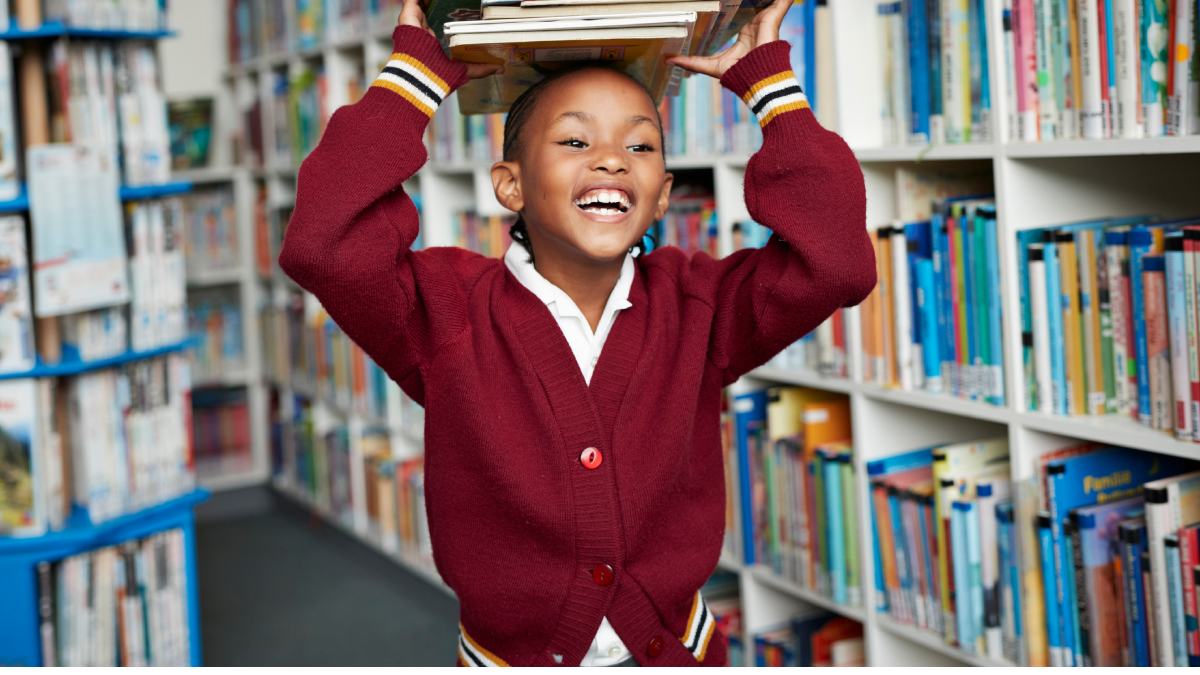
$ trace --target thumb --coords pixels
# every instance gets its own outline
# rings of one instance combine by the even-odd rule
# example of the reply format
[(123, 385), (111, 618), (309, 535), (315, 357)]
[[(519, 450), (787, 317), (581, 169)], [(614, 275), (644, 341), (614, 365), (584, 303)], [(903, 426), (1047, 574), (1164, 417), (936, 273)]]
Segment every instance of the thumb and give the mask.
[(715, 58), (711, 57), (685, 56), (675, 56), (667, 59), (668, 63), (675, 65), (692, 72), (708, 75), (714, 77), (720, 77), (719, 69)]

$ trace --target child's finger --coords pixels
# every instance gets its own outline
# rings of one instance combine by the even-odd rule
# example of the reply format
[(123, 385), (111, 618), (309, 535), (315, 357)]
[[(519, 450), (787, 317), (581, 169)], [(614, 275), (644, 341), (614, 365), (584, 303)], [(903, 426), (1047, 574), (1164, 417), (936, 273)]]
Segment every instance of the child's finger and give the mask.
[(779, 29), (787, 12), (793, 4), (793, 0), (774, 0), (768, 7), (760, 12), (758, 19), (758, 33), (756, 37), (757, 45), (765, 44), (779, 39)]
[(503, 68), (502, 64), (466, 64), (468, 78), (475, 79), (486, 77), (502, 72)]
[(667, 59), (668, 63), (675, 65), (690, 71), (715, 77), (720, 77), (719, 69), (716, 57), (676, 56)]
[(425, 17), (418, 0), (405, 0), (402, 7), (398, 20), (398, 25), (406, 25), (421, 28), (425, 28)]

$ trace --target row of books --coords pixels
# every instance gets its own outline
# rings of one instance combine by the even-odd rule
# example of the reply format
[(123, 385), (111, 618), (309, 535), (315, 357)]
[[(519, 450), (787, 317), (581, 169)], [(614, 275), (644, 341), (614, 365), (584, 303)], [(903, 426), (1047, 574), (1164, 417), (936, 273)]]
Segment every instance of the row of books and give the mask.
[(1013, 606), (1022, 598), (1011, 591), (1020, 566), (1012, 553), (1011, 514), (1004, 516), (997, 504), (1002, 502), (1011, 511), (1007, 438), (999, 438), (924, 448), (868, 463), (875, 569), (874, 608), (896, 620), (934, 632), (969, 653), (1018, 662), (1016, 626), (1022, 624)]
[(509, 230), (514, 220), (513, 216), (482, 216), (472, 211), (464, 211), (458, 213), (451, 223), (451, 240), (455, 246), (473, 251), (489, 257), (502, 258), (511, 241)]
[(656, 246), (674, 246), (691, 253), (703, 251), (715, 258), (718, 257), (718, 217), (715, 199), (709, 189), (690, 186), (682, 186), (672, 191), (669, 208), (661, 220), (652, 226), (649, 232), (656, 240)]
[(185, 667), (192, 663), (189, 620), (187, 562), (184, 532), (178, 528), (114, 546), (108, 546), (37, 566), (37, 586), (42, 659), (43, 666), (88, 667), (136, 666)]
[[(660, 114), (667, 139), (666, 153), (671, 156), (710, 156), (720, 154), (749, 154), (761, 145), (761, 128), (744, 104), (711, 77), (691, 76), (681, 80), (677, 93), (661, 100)], [(831, 128), (836, 117), (836, 99), (832, 90), (832, 62), (829, 9), (823, 1), (800, 0), (785, 18), (779, 37), (792, 45), (792, 68), (802, 83), (810, 103), (825, 124)], [(432, 160), (444, 162), (491, 161), (500, 159), (505, 115), (461, 115), (457, 96), (443, 103), (428, 131), (427, 140)], [(624, 11), (636, 9), (640, 4), (618, 5)], [(554, 7), (555, 11), (572, 11), (565, 7)], [(719, 128), (721, 133), (713, 134), (713, 128)]]
[(875, 89), (882, 92), (881, 124), (883, 145), (984, 142), (991, 139), (992, 104), (989, 89), (988, 41), (983, 0), (944, 1), (940, 0), (877, 0), (876, 5), (880, 56)]
[(1194, 57), (1199, 42), (1195, 27), (1197, 9), (1194, 2), (1151, 0), (1101, 0), (1095, 3), (1075, 3), (1062, 0), (1007, 0), (1003, 5), (1004, 27), (1004, 56), (1010, 77), (1006, 78), (1006, 96), (1012, 103), (1008, 121), (1010, 138), (1031, 141), (1080, 138), (1089, 139), (1134, 138), (1200, 133), (1200, 67)]
[(404, 553), (427, 564), (433, 563), (424, 500), (423, 457), (397, 458), (393, 452), (385, 428), (367, 428), (362, 437), (366, 484), (366, 508), (369, 530), (377, 534), (382, 545), (388, 550)]
[(170, 175), (170, 154), (166, 99), (160, 84), (158, 60), (154, 46), (146, 43), (126, 42), (116, 44), (101, 42), (55, 41), (47, 61), (51, 141), (81, 144), (96, 144), (120, 150), (121, 175), (125, 184), (138, 185), (168, 182)]
[(69, 26), (100, 29), (119, 29), (135, 31), (146, 31), (159, 30), (166, 27), (166, 3), (162, 0), (15, 0), (14, 4), (18, 9), (25, 3), (41, 6), (43, 19), (47, 22), (61, 22)]
[(130, 287), (130, 342), (133, 349), (144, 350), (180, 341), (185, 337), (187, 325), (186, 278), (183, 244), (184, 213), (182, 201), (177, 197), (163, 200), (131, 203), (126, 208), (126, 219), (128, 224)]
[(243, 340), (243, 320), (239, 294), (219, 291), (195, 292), (189, 300), (189, 333), (199, 338), (199, 343), (190, 352), (194, 379), (198, 382), (219, 380), (221, 375), (239, 372), (246, 366), (246, 355)]
[(290, 433), (294, 456), (293, 474), (289, 477), (291, 482), (312, 499), (318, 507), (333, 515), (345, 524), (351, 524), (353, 515), (352, 487), (350, 483), (350, 433), (346, 422), (331, 415), (326, 407), (314, 404), (312, 400), (298, 394), (294, 399)]
[(784, 370), (816, 373), (826, 378), (849, 378), (845, 310), (839, 307), (832, 316), (802, 338), (775, 355), (766, 365)]
[(386, 30), (394, 26), (402, 5), (401, 0), (228, 0), (228, 57), (231, 63), (238, 64), (263, 55), (278, 53), (294, 49), (305, 50), (318, 48), (328, 41), (351, 39), (366, 33)]
[(190, 274), (239, 269), (241, 262), (241, 250), (234, 198), (232, 188), (220, 188), (192, 193), (182, 198), (185, 217), (185, 232), (184, 247), (186, 263)]
[(374, 420), (385, 419), (390, 415), (389, 406), (396, 406), (396, 386), (372, 360), (339, 329), (312, 295), (288, 291), (262, 309), (259, 316), (265, 365), (269, 376), (277, 383), (286, 383), (343, 413), (353, 412)]
[(1159, 220), (1145, 216), (1075, 223), (1018, 232), (1024, 340), (1025, 377), (1030, 409), (1061, 415), (1124, 414), (1156, 430), (1172, 432), (1181, 440), (1200, 440), (1200, 361), (1196, 355), (1200, 325), (1196, 310), (1200, 281), (1195, 268), (1200, 249), (1200, 220)]
[(861, 307), (863, 375), (866, 382), (913, 391), (921, 390), (1000, 405), (1005, 403), (1004, 364), (999, 254), (995, 202), (989, 197), (954, 197), (935, 203), (930, 219), (879, 227), (873, 232), (879, 283)]
[(847, 618), (822, 611), (798, 615), (785, 623), (754, 634), (754, 666), (763, 667), (862, 667), (866, 665), (862, 624)]
[(190, 383), (186, 361), (176, 354), (59, 381), (44, 379), (11, 380), (0, 383), (0, 433), (4, 440), (0, 468), (8, 487), (0, 495), (0, 534), (34, 536), (63, 527), (72, 511), (79, 510), (94, 523), (103, 521), (189, 491), (194, 483), (189, 425), (191, 416)]
[(253, 460), (251, 452), (249, 404), (244, 389), (220, 389), (193, 393), (192, 433), (196, 470), (199, 477), (227, 475), (252, 468)]
[(860, 548), (852, 523), (857, 523), (857, 495), (849, 441), (851, 436), (849, 401), (845, 396), (794, 387), (775, 387), (738, 394), (733, 401), (733, 432), (736, 451), (742, 559), (746, 565), (759, 564), (772, 570), (776, 575), (845, 605), (861, 605)]
[(278, 114), (273, 115), (276, 162), (281, 166), (298, 166), (317, 143), (332, 112), (328, 104), (327, 79), (323, 66), (307, 68), (291, 76), (283, 71), (275, 71), (272, 75), (273, 105)]

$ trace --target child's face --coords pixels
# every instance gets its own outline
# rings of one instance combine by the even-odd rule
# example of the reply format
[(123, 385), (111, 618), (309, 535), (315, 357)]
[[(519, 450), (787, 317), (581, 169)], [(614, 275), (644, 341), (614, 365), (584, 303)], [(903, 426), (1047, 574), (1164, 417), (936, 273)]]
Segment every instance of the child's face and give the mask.
[(665, 170), (661, 132), (653, 103), (640, 86), (623, 76), (604, 69), (586, 69), (559, 79), (541, 94), (525, 125), (516, 162), (504, 162), (512, 178), (496, 181), (497, 197), (510, 209), (522, 212), (536, 257), (564, 255), (598, 263), (621, 260), (629, 248), (641, 240), (649, 226), (666, 212), (672, 178)]

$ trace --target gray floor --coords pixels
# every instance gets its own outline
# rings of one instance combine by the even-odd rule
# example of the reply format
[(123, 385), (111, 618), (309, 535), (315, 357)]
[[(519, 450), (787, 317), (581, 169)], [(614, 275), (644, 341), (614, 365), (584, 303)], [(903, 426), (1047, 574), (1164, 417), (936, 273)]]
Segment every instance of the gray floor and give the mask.
[(204, 665), (214, 666), (449, 666), (454, 664), (458, 611), (456, 601), (368, 548), (261, 488), (217, 495), (197, 511), (197, 547)]

